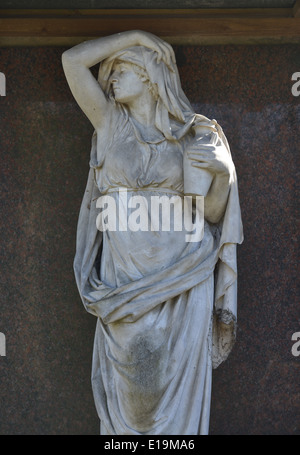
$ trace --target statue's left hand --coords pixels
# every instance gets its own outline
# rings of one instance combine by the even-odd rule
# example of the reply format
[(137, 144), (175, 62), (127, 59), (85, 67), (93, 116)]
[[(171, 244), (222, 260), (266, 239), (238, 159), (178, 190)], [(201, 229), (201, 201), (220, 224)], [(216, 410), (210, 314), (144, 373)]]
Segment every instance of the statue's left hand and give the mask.
[(227, 151), (221, 143), (221, 145), (203, 144), (198, 144), (196, 142), (190, 146), (186, 151), (188, 157), (192, 162), (192, 166), (197, 168), (206, 169), (216, 175), (224, 177), (229, 176), (230, 172), (231, 164), (231, 159)]
[(173, 71), (173, 66), (176, 62), (175, 54), (173, 49), (171, 45), (165, 41), (149, 32), (141, 31), (137, 30), (136, 32), (139, 45), (146, 47), (152, 50), (157, 53), (157, 62), (163, 61)]
[(229, 154), (222, 142), (219, 140), (216, 142), (205, 144), (195, 141), (186, 151), (188, 157), (192, 162), (192, 166), (202, 169), (206, 169), (213, 174), (214, 178), (208, 193), (205, 198), (204, 203), (204, 212), (206, 220), (212, 223), (217, 223), (223, 215), (226, 207), (230, 185), (231, 173), (233, 164)]

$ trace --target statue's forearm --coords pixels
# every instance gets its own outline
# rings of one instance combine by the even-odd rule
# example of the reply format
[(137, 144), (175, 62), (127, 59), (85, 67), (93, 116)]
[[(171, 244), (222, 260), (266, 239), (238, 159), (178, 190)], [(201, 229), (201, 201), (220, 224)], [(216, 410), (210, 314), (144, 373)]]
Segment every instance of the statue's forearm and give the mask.
[(134, 31), (127, 31), (125, 32), (116, 34), (87, 41), (77, 45), (63, 53), (63, 59), (65, 63), (68, 61), (74, 64), (84, 65), (88, 68), (100, 62), (114, 53), (118, 51), (138, 44), (138, 32)]
[(224, 213), (226, 206), (229, 193), (229, 175), (217, 175), (214, 180), (208, 193), (204, 201), (204, 216), (206, 220), (212, 223), (217, 223), (222, 217)]

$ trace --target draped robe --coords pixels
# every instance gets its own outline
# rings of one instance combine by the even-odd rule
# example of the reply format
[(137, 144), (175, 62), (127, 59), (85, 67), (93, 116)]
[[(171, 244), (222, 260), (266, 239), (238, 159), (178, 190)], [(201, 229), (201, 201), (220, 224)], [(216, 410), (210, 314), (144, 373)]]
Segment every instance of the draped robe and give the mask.
[[(208, 434), (212, 377), (212, 370), (227, 358), (234, 344), (237, 313), (237, 273), (236, 246), (243, 239), (236, 175), (225, 135), (217, 123), (194, 113), (181, 93), (185, 122), (169, 124), (172, 137), (156, 131), (163, 131), (167, 116), (160, 112), (157, 118), (157, 129), (150, 140), (142, 136), (138, 126), (120, 105), (111, 103), (102, 133), (93, 135), (89, 176), (79, 215), (77, 234), (77, 244), (74, 267), (77, 286), (86, 310), (97, 317), (92, 369), (92, 384), (96, 408), (101, 422), (101, 434), (112, 435), (185, 435)], [(203, 238), (197, 242), (187, 242), (184, 229), (177, 232), (172, 222), (169, 231), (98, 230), (97, 223), (99, 198), (108, 195), (113, 199), (118, 215), (124, 203), (119, 189), (126, 189), (128, 197), (141, 196), (149, 209), (152, 196), (183, 196), (184, 186), (182, 168), (183, 153), (188, 143), (191, 126), (196, 121), (212, 128), (219, 134), (218, 145), (231, 161), (228, 199), (221, 221), (214, 225), (205, 221)], [(103, 65), (99, 79), (104, 89), (112, 63), (111, 58), (107, 65)], [(220, 321), (230, 325), (231, 330), (224, 330)], [(146, 69), (151, 74), (151, 66)], [(164, 105), (171, 102), (165, 99)]]

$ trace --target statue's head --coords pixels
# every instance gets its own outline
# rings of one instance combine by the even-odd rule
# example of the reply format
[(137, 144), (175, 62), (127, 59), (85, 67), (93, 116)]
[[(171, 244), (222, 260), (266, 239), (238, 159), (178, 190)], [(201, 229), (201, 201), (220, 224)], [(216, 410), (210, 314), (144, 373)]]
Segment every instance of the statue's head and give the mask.
[[(140, 82), (147, 85), (148, 90), (152, 93), (157, 102), (156, 109), (156, 127), (164, 134), (166, 138), (172, 140), (180, 138), (191, 125), (194, 114), (191, 106), (182, 89), (176, 64), (172, 63), (168, 66), (164, 61), (157, 62), (158, 54), (152, 50), (142, 46), (135, 46), (118, 52), (101, 62), (99, 72), (98, 80), (103, 90), (109, 97), (114, 98), (116, 95), (116, 100), (120, 99), (120, 91), (114, 90), (114, 86), (117, 87), (117, 83), (113, 83), (113, 73), (114, 69), (119, 68), (122, 61), (123, 68), (134, 73)], [(134, 77), (131, 73), (131, 78), (133, 81)]]
[[(154, 51), (143, 46), (135, 46), (118, 52), (101, 62), (99, 72), (98, 80), (103, 90), (111, 99), (125, 103), (126, 96), (134, 96), (141, 90), (147, 88), (153, 96), (156, 101), (156, 112), (155, 125), (164, 135), (168, 140), (177, 140), (181, 138), (198, 122), (207, 121), (206, 117), (196, 115), (192, 107), (182, 89), (179, 74), (176, 64), (171, 61), (169, 66), (162, 60), (158, 62), (158, 54)], [(124, 92), (118, 89), (118, 82), (114, 80), (114, 72), (124, 71)]]
[(131, 100), (143, 94), (145, 91), (151, 94), (154, 101), (157, 101), (159, 96), (157, 85), (152, 83), (148, 74), (145, 68), (135, 63), (120, 59), (121, 60), (115, 60), (112, 69), (109, 81), (109, 91), (117, 102), (123, 103), (127, 103)]

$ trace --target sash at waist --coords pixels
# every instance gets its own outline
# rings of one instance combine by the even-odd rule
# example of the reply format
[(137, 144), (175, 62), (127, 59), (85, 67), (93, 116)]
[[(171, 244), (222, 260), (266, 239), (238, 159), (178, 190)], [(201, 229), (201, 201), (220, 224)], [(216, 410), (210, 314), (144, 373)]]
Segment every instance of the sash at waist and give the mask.
[(128, 192), (128, 193), (132, 192), (136, 193), (137, 192), (156, 192), (169, 194), (176, 195), (182, 197), (184, 196), (183, 192), (178, 191), (167, 188), (159, 187), (142, 187), (138, 188), (124, 187), (113, 187), (108, 189), (104, 194), (103, 192), (104, 195), (113, 193)]

